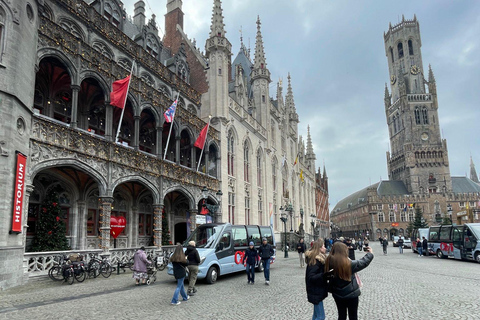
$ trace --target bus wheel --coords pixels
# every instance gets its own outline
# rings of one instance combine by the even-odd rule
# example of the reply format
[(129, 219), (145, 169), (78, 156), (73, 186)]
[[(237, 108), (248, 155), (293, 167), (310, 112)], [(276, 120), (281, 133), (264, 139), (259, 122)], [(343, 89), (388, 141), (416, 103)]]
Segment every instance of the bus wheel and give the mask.
[(478, 251), (475, 255), (475, 261), (479, 263), (480, 263), (480, 254)]
[(445, 258), (445, 257), (442, 251), (439, 249), (436, 254), (437, 258), (441, 258), (439, 259)]
[(214, 284), (216, 281), (218, 276), (218, 272), (216, 267), (212, 266), (213, 267), (210, 267), (207, 273), (206, 280), (208, 284)]

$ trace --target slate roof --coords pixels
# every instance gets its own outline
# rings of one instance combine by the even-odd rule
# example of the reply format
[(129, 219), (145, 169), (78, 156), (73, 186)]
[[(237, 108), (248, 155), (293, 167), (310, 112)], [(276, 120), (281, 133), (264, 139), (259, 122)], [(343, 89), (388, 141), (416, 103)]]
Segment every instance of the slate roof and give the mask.
[(452, 183), (453, 192), (456, 193), (476, 193), (480, 192), (480, 185), (474, 182), (470, 179), (466, 177), (451, 177)]

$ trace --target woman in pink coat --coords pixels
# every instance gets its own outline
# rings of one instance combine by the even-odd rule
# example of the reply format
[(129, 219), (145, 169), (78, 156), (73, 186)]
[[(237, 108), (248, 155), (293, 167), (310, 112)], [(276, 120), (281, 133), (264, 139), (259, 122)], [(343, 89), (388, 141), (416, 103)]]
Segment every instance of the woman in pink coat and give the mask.
[(133, 273), (133, 277), (136, 281), (136, 285), (140, 285), (140, 280), (142, 281), (142, 285), (146, 283), (147, 275), (147, 264), (151, 263), (147, 258), (145, 251), (145, 247), (143, 245), (140, 249), (135, 252), (134, 258)]

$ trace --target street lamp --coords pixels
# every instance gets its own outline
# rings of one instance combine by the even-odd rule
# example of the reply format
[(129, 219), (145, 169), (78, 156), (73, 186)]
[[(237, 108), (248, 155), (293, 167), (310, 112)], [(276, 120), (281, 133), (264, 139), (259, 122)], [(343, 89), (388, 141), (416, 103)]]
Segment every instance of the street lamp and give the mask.
[(284, 226), (284, 258), (288, 258), (288, 253), (287, 244), (286, 246), (287, 240), (286, 227), (287, 217), (286, 213), (283, 208), (284, 207), (280, 207), (281, 215), (280, 220), (283, 222)]
[[(223, 195), (222, 191), (220, 190), (219, 189), (216, 193), (218, 204), (211, 205), (207, 203), (208, 193), (208, 189), (204, 186), (201, 191), (203, 196), (204, 202), (203, 206), (206, 207), (211, 214), (212, 215), (212, 219), (214, 219), (214, 222), (218, 223), (219, 222), (219, 218), (218, 217), (221, 213), (221, 202), (221, 198)], [(218, 211), (220, 211), (220, 212), (217, 216)]]
[(291, 224), (291, 228), (290, 232), (293, 232), (293, 216), (292, 218), (293, 212), (293, 207), (291, 203), (286, 205), (284, 210), (288, 212), (289, 212)]

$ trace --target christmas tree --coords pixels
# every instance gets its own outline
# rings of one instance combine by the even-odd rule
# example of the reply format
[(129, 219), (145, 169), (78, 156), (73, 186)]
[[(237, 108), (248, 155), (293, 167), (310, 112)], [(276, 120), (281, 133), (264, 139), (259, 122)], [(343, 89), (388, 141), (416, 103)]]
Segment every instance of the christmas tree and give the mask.
[(70, 250), (66, 236), (66, 226), (63, 220), (57, 192), (53, 189), (46, 196), (41, 207), (40, 208), (39, 217), (36, 224), (35, 236), (32, 242), (31, 251), (35, 252), (52, 251)]
[(164, 209), (162, 212), (162, 245), (167, 245), (171, 244), (170, 239), (170, 234), (167, 216), (165, 213)]
[(407, 227), (407, 234), (410, 236), (412, 233), (414, 229), (425, 228), (429, 227), (428, 226), (428, 223), (426, 223), (423, 217), (422, 211), (421, 208), (417, 207), (416, 209), (415, 207), (415, 216), (414, 221), (410, 221), (409, 225)]

